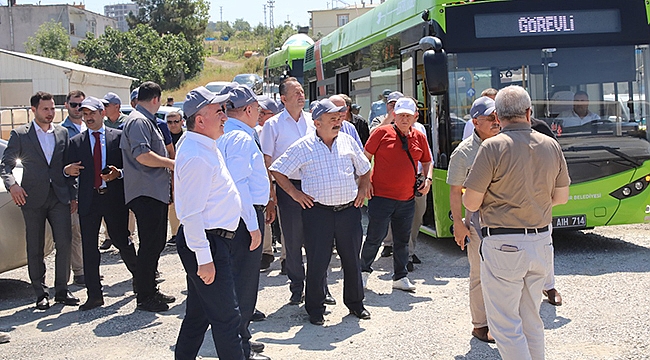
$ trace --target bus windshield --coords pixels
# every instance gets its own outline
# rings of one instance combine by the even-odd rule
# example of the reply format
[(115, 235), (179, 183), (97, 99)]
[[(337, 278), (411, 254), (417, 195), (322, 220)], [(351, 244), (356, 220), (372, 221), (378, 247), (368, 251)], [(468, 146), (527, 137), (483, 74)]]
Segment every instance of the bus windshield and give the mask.
[(449, 102), (452, 121), (452, 148), (462, 140), (463, 131), (454, 127), (462, 127), (470, 120), (469, 111), (473, 100), (480, 96), (482, 91), (489, 88), (499, 89), (509, 85), (525, 86), (531, 96), (533, 117), (547, 123), (564, 149), (568, 161), (605, 161), (610, 160), (630, 163), (624, 157), (641, 160), (650, 159), (650, 146), (646, 129), (646, 121), (649, 113), (647, 77), (645, 70), (650, 55), (648, 45), (640, 46), (585, 47), (577, 48), (558, 48), (472, 53), (449, 54)]

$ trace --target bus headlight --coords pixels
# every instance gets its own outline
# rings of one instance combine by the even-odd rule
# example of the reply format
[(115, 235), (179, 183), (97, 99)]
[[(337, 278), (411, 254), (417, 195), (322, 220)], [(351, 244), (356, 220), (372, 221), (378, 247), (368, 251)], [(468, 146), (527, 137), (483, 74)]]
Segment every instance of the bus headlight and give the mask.
[(634, 196), (635, 196), (643, 192), (648, 186), (650, 182), (650, 175), (645, 175), (645, 176), (625, 185), (610, 193), (609, 195), (615, 198), (620, 200)]
[(644, 186), (643, 182), (639, 181), (638, 181), (634, 183), (634, 187), (637, 191), (641, 191), (644, 187)]
[(628, 187), (624, 187), (622, 190), (622, 194), (625, 196), (629, 196), (631, 193), (631, 189)]

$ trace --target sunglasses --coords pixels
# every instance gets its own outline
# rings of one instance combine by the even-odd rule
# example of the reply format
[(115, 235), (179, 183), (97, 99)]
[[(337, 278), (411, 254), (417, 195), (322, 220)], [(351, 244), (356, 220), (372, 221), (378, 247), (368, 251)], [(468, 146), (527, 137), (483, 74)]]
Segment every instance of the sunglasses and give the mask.
[(167, 124), (170, 124), (174, 123), (176, 124), (181, 122), (181, 120), (167, 120)]
[(69, 107), (73, 108), (77, 108), (77, 107), (81, 106), (81, 103), (71, 102), (68, 103)]
[(220, 111), (224, 113), (225, 114), (227, 114), (227, 109), (226, 105), (221, 105)]

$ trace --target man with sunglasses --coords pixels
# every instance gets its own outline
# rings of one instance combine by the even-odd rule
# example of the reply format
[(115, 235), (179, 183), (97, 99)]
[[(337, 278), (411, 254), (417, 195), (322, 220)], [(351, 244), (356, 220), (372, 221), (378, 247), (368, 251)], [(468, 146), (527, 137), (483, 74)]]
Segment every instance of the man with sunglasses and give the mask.
[(247, 85), (240, 85), (229, 92), (228, 111), (228, 120), (224, 126), (224, 134), (217, 140), (217, 146), (223, 156), (226, 167), (230, 173), (240, 195), (242, 211), (240, 221), (234, 237), (231, 250), (234, 281), (241, 317), (240, 332), (245, 358), (262, 360), (270, 358), (257, 353), (263, 350), (264, 344), (249, 341), (251, 337), (249, 326), (256, 305), (259, 282), (259, 274), (262, 250), (261, 241), (265, 223), (265, 209), (270, 197), (270, 184), (258, 136), (254, 128), (257, 123), (259, 115), (259, 105), (255, 94)]
[(479, 247), (481, 240), (478, 233), (478, 213), (465, 212), (465, 222), (462, 215), (462, 202), (463, 184), (471, 168), (481, 143), (485, 140), (496, 135), (500, 132), (500, 123), (496, 117), (494, 100), (487, 96), (483, 96), (474, 101), (470, 110), (473, 124), (473, 135), (461, 142), (453, 152), (450, 158), (447, 178), (447, 182), (450, 186), (450, 205), (454, 224), (453, 228), (455, 240), (462, 251), (466, 247), (470, 267), (469, 280), (469, 302), (473, 328), (472, 335), (481, 341), (493, 343), (494, 339), (489, 332), (480, 278), (480, 262)]
[[(73, 280), (75, 285), (81, 286), (85, 286), (85, 281), (83, 261), (83, 251), (79, 217), (78, 213), (74, 212), (71, 216), (72, 232), (70, 264), (73, 272)], [(65, 107), (68, 113), (68, 115), (61, 125), (68, 130), (70, 140), (74, 136), (86, 130), (86, 124), (82, 121), (81, 104), (86, 97), (83, 91), (77, 90), (72, 90), (66, 97)]]
[[(176, 111), (172, 111), (165, 115), (165, 120), (170, 132), (173, 147), (176, 150), (178, 142), (184, 133), (183, 124), (184, 126), (184, 121), (180, 112)], [(173, 202), (169, 206), (169, 221), (171, 229), (171, 238), (167, 242), (168, 245), (174, 245), (176, 240), (176, 236), (180, 223), (177, 216)]]

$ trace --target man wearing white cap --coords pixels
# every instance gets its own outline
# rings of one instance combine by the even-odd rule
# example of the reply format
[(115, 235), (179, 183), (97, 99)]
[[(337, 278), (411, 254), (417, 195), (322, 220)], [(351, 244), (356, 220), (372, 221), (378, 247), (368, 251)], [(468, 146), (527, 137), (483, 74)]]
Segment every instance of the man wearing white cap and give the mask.
[(202, 86), (188, 93), (183, 107), (188, 131), (178, 150), (174, 173), (176, 211), (182, 224), (176, 239), (177, 250), (187, 275), (188, 290), (186, 312), (176, 343), (175, 358), (181, 360), (195, 359), (202, 344), (205, 333), (210, 325), (218, 357), (222, 359), (245, 360), (239, 329), (241, 318), (235, 293), (235, 284), (231, 261), (231, 249), (242, 211), (239, 193), (215, 141), (224, 134), (224, 124), (227, 120), (225, 104), (230, 95), (216, 95)]
[[(336, 106), (331, 100), (325, 99), (316, 103), (312, 111), (316, 132), (307, 135), (288, 148), (269, 168), (280, 186), (303, 208), (302, 214), (307, 262), (305, 309), (308, 313), (312, 324), (321, 326), (324, 322), (325, 302), (327, 294), (326, 276), (335, 240), (344, 274), (344, 302), (351, 314), (361, 319), (370, 319), (370, 314), (363, 306), (364, 296), (360, 271), (359, 258), (362, 236), (361, 215), (360, 208), (365, 198), (370, 196), (370, 186), (369, 182), (370, 164), (353, 138), (347, 134), (340, 132), (342, 120), (340, 114), (347, 110), (347, 106)], [(298, 172), (302, 180), (302, 190), (296, 189), (287, 176)], [(355, 176), (359, 176), (359, 184), (355, 181)]]
[[(365, 147), (365, 153), (369, 160), (375, 158), (374, 169), (371, 177), (373, 196), (368, 202), (369, 223), (367, 236), (361, 253), (364, 288), (372, 270), (371, 266), (376, 256), (382, 240), (386, 237), (390, 223), (393, 235), (393, 288), (406, 291), (414, 291), (415, 287), (407, 277), (407, 264), (409, 260), (409, 252), (408, 245), (415, 208), (414, 196), (425, 196), (430, 189), (432, 164), (431, 156), (425, 134), (411, 127), (416, 120), (417, 107), (413, 99), (404, 97), (396, 101), (394, 109), (394, 124), (381, 126), (372, 133)], [(422, 181), (416, 182), (418, 172), (416, 163), (420, 161), (422, 165), (422, 172), (426, 176)]]

